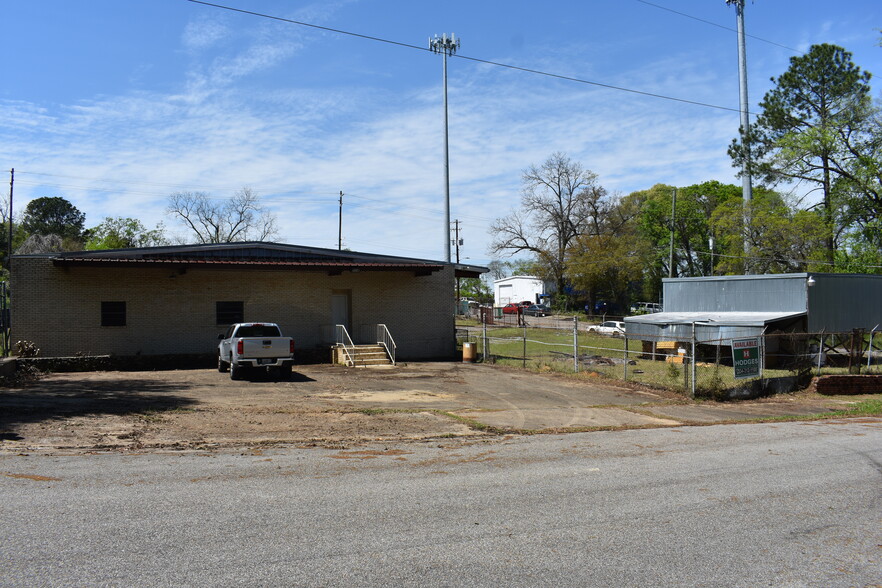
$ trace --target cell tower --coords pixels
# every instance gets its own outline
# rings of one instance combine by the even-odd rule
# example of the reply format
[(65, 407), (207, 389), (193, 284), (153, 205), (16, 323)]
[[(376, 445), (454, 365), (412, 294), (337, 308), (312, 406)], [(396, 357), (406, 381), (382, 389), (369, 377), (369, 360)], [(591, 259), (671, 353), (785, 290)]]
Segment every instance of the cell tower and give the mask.
[(451, 247), (449, 235), (450, 227), (450, 204), (449, 171), (448, 126), (447, 74), (447, 57), (454, 54), (460, 45), (460, 40), (455, 38), (455, 34), (451, 33), (449, 37), (446, 33), (441, 36), (436, 35), (428, 40), (430, 51), (443, 54), (443, 97), (444, 119), (444, 170), (445, 192), (445, 211), (444, 228), (445, 258), (447, 263), (451, 263)]

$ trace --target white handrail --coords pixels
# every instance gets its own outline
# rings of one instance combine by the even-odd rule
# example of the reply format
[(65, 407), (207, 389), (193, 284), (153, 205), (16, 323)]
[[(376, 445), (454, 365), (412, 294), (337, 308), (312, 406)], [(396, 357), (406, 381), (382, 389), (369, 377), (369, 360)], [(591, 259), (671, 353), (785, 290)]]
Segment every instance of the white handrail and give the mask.
[(396, 351), (397, 347), (392, 337), (390, 332), (385, 324), (377, 324), (377, 339), (378, 345), (384, 346), (393, 366), (396, 364)]
[(347, 366), (354, 367), (355, 365), (354, 354), (355, 346), (345, 326), (346, 325), (338, 324), (335, 327), (335, 343), (342, 346), (346, 359)]

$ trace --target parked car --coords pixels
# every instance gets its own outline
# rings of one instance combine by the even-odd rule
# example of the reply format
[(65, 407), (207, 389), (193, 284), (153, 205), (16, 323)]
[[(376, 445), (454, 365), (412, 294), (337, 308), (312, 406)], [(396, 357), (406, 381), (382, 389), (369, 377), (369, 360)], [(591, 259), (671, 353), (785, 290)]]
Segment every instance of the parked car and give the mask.
[(657, 303), (643, 302), (639, 302), (632, 304), (630, 309), (632, 314), (637, 315), (644, 314), (648, 314), (660, 312), (663, 310), (661, 305)]
[(502, 310), (503, 314), (518, 314), (523, 311), (523, 307), (519, 304), (513, 303), (509, 303), (504, 306)]
[(547, 305), (541, 304), (533, 304), (528, 307), (524, 310), (524, 314), (530, 316), (542, 317), (551, 314), (551, 310)]
[(231, 379), (236, 380), (242, 379), (244, 369), (275, 369), (281, 377), (286, 379), (290, 377), (294, 358), (294, 340), (288, 337), (283, 337), (279, 325), (272, 323), (238, 323), (230, 326), (224, 334), (218, 335), (218, 372), (229, 371)]
[(625, 336), (625, 323), (621, 321), (606, 321), (598, 325), (589, 327), (588, 332), (617, 337)]
[(535, 302), (526, 300), (518, 303), (521, 306), (525, 308), (531, 306), (535, 304)]

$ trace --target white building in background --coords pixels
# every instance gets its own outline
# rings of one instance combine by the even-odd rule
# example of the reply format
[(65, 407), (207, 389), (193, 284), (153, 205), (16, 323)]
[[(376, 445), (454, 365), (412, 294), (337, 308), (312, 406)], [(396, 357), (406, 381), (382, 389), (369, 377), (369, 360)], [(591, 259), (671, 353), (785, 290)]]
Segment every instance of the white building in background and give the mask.
[(518, 303), (524, 301), (530, 301), (533, 303), (538, 303), (545, 302), (548, 291), (543, 280), (534, 276), (513, 276), (500, 279), (494, 281), (494, 302), (495, 306), (503, 306), (509, 303)]

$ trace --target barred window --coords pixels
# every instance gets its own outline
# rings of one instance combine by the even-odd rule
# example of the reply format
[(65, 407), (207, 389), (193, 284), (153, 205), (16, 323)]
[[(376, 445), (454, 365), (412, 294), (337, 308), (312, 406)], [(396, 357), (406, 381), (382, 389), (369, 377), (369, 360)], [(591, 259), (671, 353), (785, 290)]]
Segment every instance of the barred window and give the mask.
[(240, 301), (218, 301), (216, 304), (216, 325), (226, 325), (244, 322), (244, 302)]
[(122, 301), (101, 301), (101, 326), (126, 326), (126, 302)]

